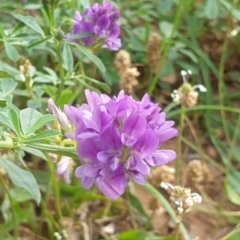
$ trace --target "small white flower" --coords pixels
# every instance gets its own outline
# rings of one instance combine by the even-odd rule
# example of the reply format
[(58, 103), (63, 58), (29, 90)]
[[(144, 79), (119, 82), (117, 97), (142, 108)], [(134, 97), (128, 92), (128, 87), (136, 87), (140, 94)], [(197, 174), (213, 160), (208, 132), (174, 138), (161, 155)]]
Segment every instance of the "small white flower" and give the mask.
[(202, 198), (199, 194), (195, 193), (192, 193), (191, 196), (192, 200), (196, 203), (201, 203), (202, 202)]
[(182, 214), (184, 210), (182, 207), (178, 207), (177, 209), (180, 214)]
[(62, 236), (57, 232), (55, 232), (54, 235), (57, 240), (61, 240), (62, 238)]
[(238, 34), (239, 30), (238, 29), (234, 29), (230, 32), (229, 36), (230, 34), (230, 37), (234, 37)]
[(173, 191), (174, 187), (174, 186), (169, 183), (161, 182), (160, 184), (160, 188), (161, 187), (166, 190), (170, 187)]

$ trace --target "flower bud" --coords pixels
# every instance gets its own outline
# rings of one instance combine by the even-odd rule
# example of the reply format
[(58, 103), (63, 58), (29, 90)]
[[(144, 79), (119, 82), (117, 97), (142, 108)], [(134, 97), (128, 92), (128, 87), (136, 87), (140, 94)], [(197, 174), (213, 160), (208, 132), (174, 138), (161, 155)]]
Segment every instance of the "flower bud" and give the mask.
[(54, 38), (60, 41), (64, 40), (63, 39), (63, 35), (62, 30), (58, 29), (54, 29), (53, 32)]
[(58, 108), (56, 106), (53, 100), (54, 99), (49, 99), (48, 102), (48, 112), (54, 115), (56, 115), (58, 122), (63, 130), (66, 131), (71, 131), (71, 125), (68, 119), (68, 118), (64, 112), (63, 112)]
[(60, 28), (64, 33), (68, 33), (72, 30), (73, 26), (72, 20), (69, 18), (68, 17), (64, 17), (61, 24)]

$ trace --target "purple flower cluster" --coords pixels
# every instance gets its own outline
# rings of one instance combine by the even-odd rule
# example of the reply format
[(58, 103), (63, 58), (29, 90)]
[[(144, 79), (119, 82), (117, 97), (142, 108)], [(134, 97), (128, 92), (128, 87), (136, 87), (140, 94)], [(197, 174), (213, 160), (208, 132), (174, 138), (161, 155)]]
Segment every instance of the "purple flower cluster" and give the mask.
[(73, 21), (73, 28), (71, 34), (68, 36), (73, 36), (77, 34), (84, 33), (88, 33), (91, 35), (80, 39), (86, 46), (91, 46), (100, 44), (104, 48), (111, 50), (116, 51), (121, 47), (121, 41), (119, 37), (120, 32), (120, 28), (116, 23), (119, 17), (119, 10), (105, 0), (103, 0), (102, 6), (96, 3), (90, 8), (86, 8), (86, 9), (82, 17), (79, 12), (76, 12)]
[(75, 177), (82, 179), (82, 185), (85, 189), (89, 189), (94, 183), (101, 192), (110, 198), (114, 200), (124, 193), (124, 189), (130, 178), (139, 184), (146, 184), (145, 178), (150, 172), (150, 167), (153, 167), (165, 164), (176, 158), (175, 152), (170, 150), (160, 150), (159, 147), (167, 140), (177, 135), (177, 130), (173, 128), (174, 122), (165, 120), (165, 113), (161, 112), (157, 104), (151, 102), (149, 97), (146, 93), (140, 102), (135, 101), (131, 96), (125, 95), (122, 90), (117, 97), (111, 98), (107, 95), (94, 93), (87, 90), (85, 92), (88, 104), (84, 104), (80, 107), (75, 107), (66, 105), (64, 110), (71, 123), (76, 126), (76, 130), (74, 134), (65, 134), (70, 138), (77, 140), (77, 151), (79, 158), (84, 164), (78, 167), (75, 172)]

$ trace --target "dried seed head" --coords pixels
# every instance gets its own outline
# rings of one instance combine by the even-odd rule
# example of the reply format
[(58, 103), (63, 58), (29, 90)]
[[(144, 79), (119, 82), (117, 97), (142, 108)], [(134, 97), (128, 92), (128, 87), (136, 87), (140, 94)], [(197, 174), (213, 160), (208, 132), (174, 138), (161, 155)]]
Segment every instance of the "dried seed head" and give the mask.
[(120, 50), (116, 55), (114, 62), (114, 64), (117, 70), (118, 74), (120, 78), (119, 87), (124, 90), (124, 92), (128, 94), (132, 94), (133, 92), (133, 88), (138, 85), (138, 82), (136, 78), (140, 75), (136, 67), (131, 67), (131, 60), (130, 55), (127, 51), (123, 50)]
[(148, 178), (149, 183), (155, 187), (155, 188), (159, 188), (159, 184), (162, 182), (167, 182), (173, 184), (175, 181), (175, 169), (169, 166), (165, 165), (158, 167), (154, 169), (151, 173)]
[(161, 38), (158, 33), (154, 33), (150, 35), (147, 47), (147, 63), (152, 73), (156, 73), (160, 62), (160, 52), (159, 47), (161, 39)]
[(204, 164), (202, 164), (200, 160), (194, 160), (188, 163), (187, 169), (186, 180), (188, 185), (192, 187), (202, 185), (210, 181), (210, 172), (208, 167)]
[(126, 71), (126, 69), (130, 68), (131, 66), (131, 60), (130, 55), (127, 51), (123, 50), (120, 50), (116, 55), (114, 60), (114, 64), (116, 68), (119, 75), (119, 76)]
[(182, 187), (180, 186), (174, 186), (168, 183), (162, 182), (160, 186), (167, 190), (170, 195), (170, 203), (176, 214), (179, 222), (182, 220), (182, 215), (185, 213), (190, 211), (194, 203), (200, 203), (202, 202), (202, 198), (199, 194), (195, 193), (191, 193), (191, 189)]
[(155, 211), (159, 209), (160, 208), (160, 204), (159, 201), (154, 197), (152, 195), (148, 203), (148, 205), (150, 210)]
[(129, 68), (124, 71), (120, 76), (120, 80), (119, 85), (120, 89), (123, 89), (125, 93), (130, 94), (134, 93), (133, 92), (133, 88), (138, 85), (138, 82), (136, 78), (137, 77), (141, 74), (137, 71), (137, 68), (133, 67), (135, 68)]

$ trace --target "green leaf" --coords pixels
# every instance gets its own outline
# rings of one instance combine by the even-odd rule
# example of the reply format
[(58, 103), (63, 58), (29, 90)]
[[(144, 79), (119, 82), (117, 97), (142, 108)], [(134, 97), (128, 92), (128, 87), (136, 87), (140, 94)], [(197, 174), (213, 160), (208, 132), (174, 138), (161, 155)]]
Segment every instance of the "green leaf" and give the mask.
[(3, 39), (5, 36), (4, 30), (1, 24), (0, 25), (0, 35)]
[(159, 23), (159, 27), (162, 33), (163, 33), (165, 37), (170, 38), (173, 30), (173, 24), (165, 21), (162, 21)]
[(7, 56), (13, 61), (16, 62), (18, 58), (18, 53), (16, 49), (10, 44), (8, 42), (4, 42), (4, 45)]
[(36, 134), (24, 140), (26, 141), (23, 142), (27, 143), (36, 142), (50, 138), (54, 137), (58, 135), (59, 135), (59, 131), (55, 130), (49, 130), (39, 133)]
[(14, 185), (26, 189), (36, 201), (39, 205), (41, 198), (41, 196), (39, 188), (37, 183), (31, 172), (24, 170), (20, 168), (13, 163), (7, 160), (0, 158), (0, 164), (8, 174), (12, 181)]
[(35, 132), (37, 130), (41, 128), (47, 124), (48, 123), (55, 120), (56, 118), (56, 116), (48, 114), (46, 115), (44, 115), (39, 118), (28, 130), (25, 134), (25, 136), (28, 136)]
[(207, 0), (204, 6), (204, 13), (206, 17), (206, 18), (211, 19), (215, 19), (218, 15), (218, 4), (216, 0)]
[(7, 106), (7, 102), (6, 99), (0, 99), (0, 108), (5, 108)]
[(226, 191), (229, 199), (231, 202), (237, 205), (240, 205), (240, 195), (236, 193), (232, 187), (230, 185), (227, 180), (225, 180), (224, 185)]
[(45, 38), (38, 41), (32, 43), (27, 46), (27, 49), (33, 49), (33, 48), (38, 46), (41, 45), (46, 42), (52, 38), (52, 36), (49, 36)]
[(57, 154), (70, 157), (74, 159), (78, 159), (77, 153), (76, 152), (76, 148), (72, 147), (64, 147), (55, 145), (51, 145), (38, 143), (28, 143), (27, 145), (28, 147), (40, 150), (44, 152), (48, 152)]
[(9, 128), (14, 131), (14, 129), (12, 125), (6, 116), (4, 116), (1, 112), (0, 115), (0, 123), (1, 123), (5, 126)]
[(117, 238), (119, 240), (152, 240), (173, 240), (176, 238), (171, 236), (169, 237), (165, 237), (167, 236), (161, 237), (157, 236), (153, 234), (143, 230), (138, 229), (136, 230), (131, 230), (123, 232), (120, 233)]
[(108, 93), (112, 92), (111, 91), (111, 88), (105, 83), (103, 83), (95, 79), (82, 75), (80, 76), (90, 81), (91, 82), (92, 82), (97, 86)]
[(24, 135), (28, 132), (28, 131), (33, 125), (42, 115), (41, 113), (34, 109), (28, 108), (25, 109), (20, 111), (20, 118), (21, 128)]
[(31, 28), (35, 31), (41, 34), (42, 35), (44, 35), (44, 33), (42, 29), (38, 24), (36, 20), (36, 19), (31, 16), (24, 16), (19, 14), (15, 14), (14, 17), (18, 19), (18, 20), (22, 22), (26, 25)]
[(148, 215), (145, 211), (141, 203), (140, 202), (134, 195), (130, 194), (129, 195), (131, 206), (132, 206), (139, 211), (141, 219), (143, 219), (144, 222), (146, 227), (148, 228), (152, 228), (153, 227), (150, 219)]
[(4, 96), (7, 96), (13, 92), (17, 86), (17, 82), (16, 82), (10, 78), (5, 78), (7, 79), (3, 79), (1, 82), (1, 86)]
[(88, 50), (85, 48), (76, 43), (71, 43), (74, 45), (88, 58), (92, 61), (103, 74), (106, 72), (105, 66), (104, 65), (100, 59)]
[(233, 9), (232, 4), (225, 0), (220, 0), (220, 1), (227, 9), (228, 10), (229, 10), (236, 19), (240, 21), (240, 11), (236, 9)]
[(14, 68), (11, 66), (7, 64), (0, 61), (0, 71), (2, 71), (8, 73), (8, 74), (13, 76), (18, 75), (21, 73), (15, 68)]
[(66, 71), (71, 72), (73, 69), (73, 63), (74, 65), (73, 59), (72, 52), (70, 47), (68, 43), (64, 43), (63, 45), (62, 52), (63, 66)]
[(24, 188), (20, 188), (16, 187), (14, 189), (10, 189), (10, 194), (12, 198), (18, 202), (24, 202), (30, 200), (32, 200), (33, 199), (31, 195), (30, 195), (28, 191), (27, 192)]
[(40, 4), (32, 4), (30, 3), (24, 6), (25, 11), (26, 10), (32, 10), (41, 9), (42, 5)]
[(37, 149), (32, 148), (28, 147), (24, 146), (26, 147), (22, 147), (22, 150), (25, 152), (30, 153), (30, 154), (38, 157), (47, 161), (47, 157), (43, 154), (43, 152)]
[(240, 235), (240, 227), (239, 225), (229, 233), (220, 239), (223, 240), (238, 240)]
[(31, 99), (27, 101), (27, 107), (35, 109), (40, 108), (42, 105), (42, 103), (40, 99)]
[(8, 116), (11, 123), (15, 131), (15, 132), (19, 138), (22, 134), (21, 133), (19, 121), (19, 115), (16, 110), (12, 108), (12, 110), (11, 108), (8, 112)]
[(167, 12), (171, 10), (174, 4), (174, 1), (172, 0), (163, 0), (158, 3), (160, 4), (157, 4), (157, 10), (160, 15), (166, 14)]
[(72, 36), (70, 36), (66, 39), (71, 40), (79, 39), (91, 36), (94, 36), (94, 34), (90, 33), (80, 33)]
[(21, 22), (17, 24), (12, 31), (10, 35), (12, 35), (17, 32), (24, 27), (25, 27), (25, 24)]
[(63, 107), (68, 101), (72, 96), (73, 94), (71, 90), (67, 89), (66, 89), (62, 91), (60, 96), (58, 100), (56, 101), (56, 105), (60, 107)]

